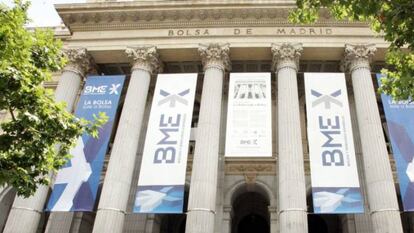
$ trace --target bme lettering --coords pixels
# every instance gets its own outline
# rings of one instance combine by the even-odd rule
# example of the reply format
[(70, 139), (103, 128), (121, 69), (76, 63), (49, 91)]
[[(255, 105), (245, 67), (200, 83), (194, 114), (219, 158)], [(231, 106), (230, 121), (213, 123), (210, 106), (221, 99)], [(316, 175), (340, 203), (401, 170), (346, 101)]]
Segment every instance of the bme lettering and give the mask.
[(107, 85), (104, 85), (100, 86), (86, 86), (84, 92), (84, 94), (93, 94), (91, 93), (100, 94), (105, 94), (106, 92)]
[(335, 116), (333, 120), (330, 118), (324, 118), (323, 116), (319, 116), (319, 127), (321, 134), (325, 136), (326, 140), (322, 145), (323, 151), (321, 155), (322, 159), (323, 166), (344, 166), (344, 160), (342, 150), (342, 143), (335, 142), (335, 138), (338, 138), (338, 136), (341, 136), (341, 127), (340, 123), (339, 116)]
[(176, 151), (175, 145), (177, 145), (177, 140), (174, 138), (177, 138), (179, 130), (181, 123), (181, 114), (177, 114), (176, 116), (165, 116), (165, 114), (161, 114), (159, 124), (159, 131), (163, 134), (163, 138), (156, 144), (159, 146), (156, 150), (154, 154), (154, 161), (153, 159), (154, 164), (171, 163), (175, 163), (175, 159)]

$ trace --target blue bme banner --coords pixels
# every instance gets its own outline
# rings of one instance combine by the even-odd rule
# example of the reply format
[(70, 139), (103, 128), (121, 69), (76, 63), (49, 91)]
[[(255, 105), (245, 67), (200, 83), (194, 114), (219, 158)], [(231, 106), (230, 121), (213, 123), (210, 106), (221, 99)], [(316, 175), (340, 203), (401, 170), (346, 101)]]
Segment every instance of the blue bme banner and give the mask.
[(82, 135), (78, 140), (76, 147), (70, 151), (72, 157), (68, 163), (58, 171), (54, 184), (52, 193), (47, 206), (47, 211), (93, 211), (102, 168), (113, 126), (114, 120), (117, 110), (119, 100), (123, 87), (125, 76), (89, 76), (86, 81), (85, 86), (80, 98), (75, 114), (78, 117), (93, 121), (95, 116), (100, 112), (104, 112), (109, 118), (103, 127), (99, 129), (99, 138), (94, 138), (87, 134)]
[[(393, 154), (396, 164), (399, 182), (401, 198), (402, 200), (404, 211), (414, 211), (414, 102), (410, 101), (394, 101), (389, 95), (382, 94), (381, 96), (387, 123), (389, 135), (391, 142)], [(381, 84), (380, 80), (382, 77), (380, 73), (376, 75), (380, 86)]]

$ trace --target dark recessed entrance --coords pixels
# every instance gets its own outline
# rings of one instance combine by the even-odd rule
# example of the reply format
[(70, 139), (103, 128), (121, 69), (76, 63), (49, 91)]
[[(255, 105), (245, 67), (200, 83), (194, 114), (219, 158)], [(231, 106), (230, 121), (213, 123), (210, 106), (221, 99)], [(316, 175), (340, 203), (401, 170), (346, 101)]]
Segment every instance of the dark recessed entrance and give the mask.
[(254, 214), (250, 214), (246, 216), (240, 221), (238, 228), (238, 233), (250, 233), (254, 232), (261, 233), (268, 233), (269, 231), (269, 227), (268, 223), (262, 216)]
[(258, 189), (258, 187), (253, 187), (252, 189), (246, 190), (238, 190), (241, 191), (237, 193), (232, 206), (233, 214), (231, 224), (232, 222), (231, 232), (234, 233), (270, 233), (270, 220), (268, 208), (269, 204), (269, 200)]
[(308, 217), (308, 232), (311, 233), (328, 233), (328, 227), (324, 219), (321, 217), (317, 215), (313, 214), (309, 214)]

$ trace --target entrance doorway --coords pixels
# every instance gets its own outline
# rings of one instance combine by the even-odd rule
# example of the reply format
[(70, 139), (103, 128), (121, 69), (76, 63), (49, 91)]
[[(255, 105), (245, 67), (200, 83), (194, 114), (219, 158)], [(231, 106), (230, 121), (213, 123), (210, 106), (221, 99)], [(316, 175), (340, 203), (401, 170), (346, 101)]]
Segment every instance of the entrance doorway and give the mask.
[(262, 216), (254, 214), (250, 214), (246, 216), (240, 221), (238, 228), (238, 233), (242, 233), (261, 232), (269, 232), (269, 225), (267, 221)]
[[(159, 233), (185, 233), (186, 221), (186, 215), (184, 214), (164, 214), (166, 215), (161, 215), (161, 221), (160, 226)], [(189, 187), (187, 184), (185, 187), (184, 197), (184, 201), (183, 212), (187, 212), (188, 205)]]
[(254, 190), (254, 188), (238, 194), (234, 199), (232, 207), (233, 213), (231, 232), (234, 233), (270, 233), (270, 220), (268, 208), (269, 204), (268, 198), (261, 193)]
[(308, 232), (311, 233), (328, 233), (328, 227), (325, 221), (321, 216), (314, 214), (308, 214)]

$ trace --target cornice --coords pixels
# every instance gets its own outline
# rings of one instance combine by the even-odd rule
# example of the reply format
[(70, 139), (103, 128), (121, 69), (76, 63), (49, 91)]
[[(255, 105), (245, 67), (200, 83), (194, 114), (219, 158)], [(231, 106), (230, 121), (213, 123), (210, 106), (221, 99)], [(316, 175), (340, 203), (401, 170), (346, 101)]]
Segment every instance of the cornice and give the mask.
[[(244, 3), (222, 4), (170, 4), (163, 2), (163, 4), (150, 4), (144, 5), (141, 3), (112, 2), (110, 3), (95, 3), (64, 5), (56, 5), (57, 10), (64, 22), (72, 32), (77, 31), (112, 30), (140, 29), (183, 28), (199, 27), (236, 26), (240, 27), (245, 26), (295, 26), (288, 22), (287, 18), (290, 10), (294, 8), (294, 4), (268, 3), (248, 4)], [(356, 26), (367, 27), (366, 23), (358, 22), (338, 21), (334, 20), (326, 10), (323, 10), (319, 21), (311, 26)]]

